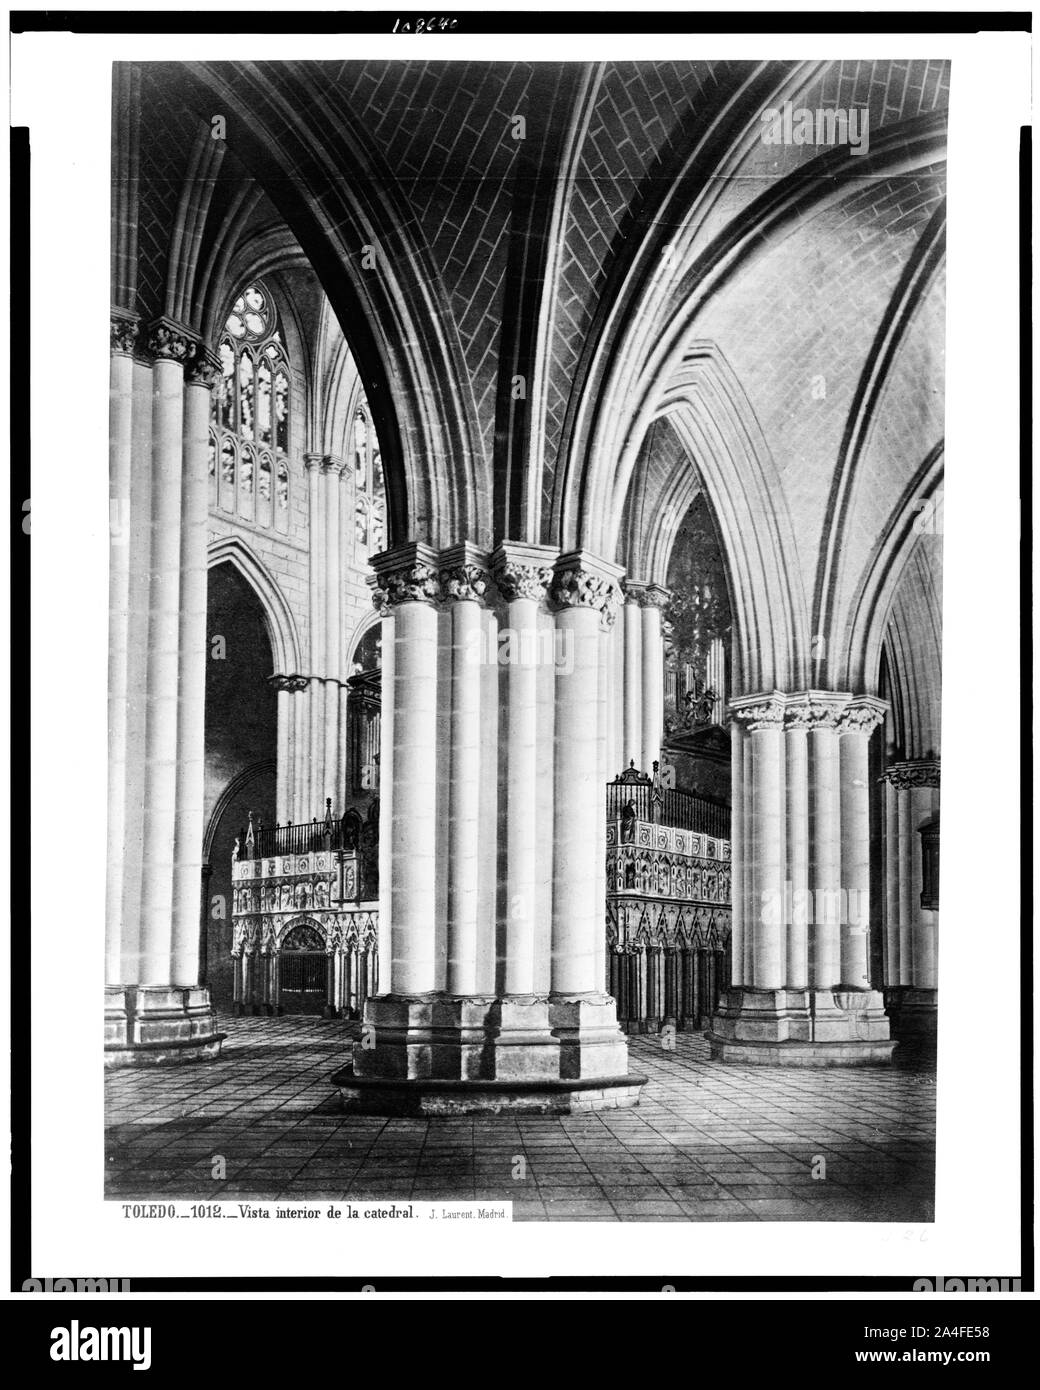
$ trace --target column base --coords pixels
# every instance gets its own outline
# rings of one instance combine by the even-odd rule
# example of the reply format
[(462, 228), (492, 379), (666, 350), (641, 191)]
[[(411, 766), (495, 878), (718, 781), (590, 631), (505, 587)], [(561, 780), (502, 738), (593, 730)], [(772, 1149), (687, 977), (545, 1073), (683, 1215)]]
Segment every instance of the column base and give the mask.
[(627, 1044), (617, 1024), (614, 1001), (607, 996), (431, 996), (377, 996), (365, 1001), (361, 1040), (354, 1045), (352, 1063), (332, 1076), (347, 1109), (371, 1113), (427, 1115), (519, 1111), (560, 1114), (636, 1104), (646, 1078), (628, 1073)]
[(938, 991), (911, 987), (888, 988), (884, 991), (886, 1007), (891, 1021), (892, 1032), (899, 1039), (935, 1039), (937, 1035), (937, 1001)]
[(584, 994), (572, 996), (552, 995), (549, 1001), (549, 1020), (554, 1034), (559, 1040), (559, 1076), (565, 1079), (579, 1079), (622, 1074), (627, 1071), (628, 1061), (627, 1041), (618, 1024), (614, 998), (605, 994)]
[(735, 989), (724, 993), (707, 1035), (713, 1059), (745, 1065), (790, 1066), (873, 1065), (890, 1063), (894, 1047), (881, 993), (868, 990), (761, 990)]
[(141, 1066), (211, 1060), (217, 1056), (226, 1034), (216, 1031), (208, 987), (150, 986), (106, 987), (104, 1058), (106, 1068)]

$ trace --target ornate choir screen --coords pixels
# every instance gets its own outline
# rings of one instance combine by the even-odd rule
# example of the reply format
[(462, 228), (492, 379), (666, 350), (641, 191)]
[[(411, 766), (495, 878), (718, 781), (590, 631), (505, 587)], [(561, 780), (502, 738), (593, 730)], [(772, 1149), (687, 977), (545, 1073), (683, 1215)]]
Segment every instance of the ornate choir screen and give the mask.
[(270, 828), (254, 826), (252, 816), (243, 841), (236, 841), (232, 865), (233, 913), (234, 1006), (237, 1014), (321, 1013), (327, 1017), (358, 1017), (365, 998), (378, 990), (378, 802), (373, 802), (366, 820), (353, 810), (341, 820), (333, 819), (329, 804), (324, 820)]
[(631, 766), (607, 787), (607, 925), (609, 989), (616, 999), (620, 1024), (629, 1032), (655, 1032), (668, 1024), (684, 1031), (706, 1026), (729, 977), (731, 926), (731, 873), (728, 807), (679, 789), (662, 787), (657, 763), (651, 777)]

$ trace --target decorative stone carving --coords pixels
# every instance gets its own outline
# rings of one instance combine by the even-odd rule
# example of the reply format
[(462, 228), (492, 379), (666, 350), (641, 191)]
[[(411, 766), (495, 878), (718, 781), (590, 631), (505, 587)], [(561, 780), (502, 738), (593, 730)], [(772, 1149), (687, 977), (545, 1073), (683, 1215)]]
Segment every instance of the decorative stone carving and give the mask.
[(149, 327), (147, 344), (149, 353), (157, 360), (169, 360), (185, 365), (192, 363), (200, 351), (200, 345), (196, 337), (183, 326), (168, 318), (160, 317), (152, 322)]
[(842, 713), (839, 722), (839, 728), (842, 733), (857, 733), (869, 736), (884, 720), (887, 709), (886, 702), (871, 697), (863, 696), (853, 700)]
[(538, 602), (544, 598), (552, 580), (552, 568), (547, 566), (527, 565), (513, 561), (506, 561), (495, 570), (495, 579), (500, 592), (507, 603), (519, 599), (526, 599)]
[(443, 596), (435, 552), (425, 545), (413, 544), (394, 551), (384, 552), (376, 566), (374, 603), (378, 609), (385, 605), (391, 608), (406, 602), (416, 602), (434, 604)]
[(849, 693), (820, 691), (807, 691), (788, 695), (784, 701), (784, 723), (786, 728), (813, 730), (824, 728), (837, 728), (851, 698)]
[(773, 694), (747, 697), (731, 702), (730, 711), (733, 718), (746, 726), (750, 733), (761, 729), (778, 728), (783, 726), (785, 703), (783, 695), (778, 691)]
[(600, 613), (602, 621), (608, 627), (613, 625), (621, 599), (620, 585), (617, 580), (602, 570), (585, 562), (579, 557), (564, 557), (554, 571), (550, 591), (550, 602), (555, 609), (580, 607), (592, 609)]
[(490, 566), (500, 596), (507, 604), (520, 599), (540, 603), (545, 599), (552, 580), (552, 566), (558, 554), (550, 547), (515, 541), (502, 541), (491, 556)]
[(485, 597), (491, 582), (491, 574), (482, 564), (464, 563), (440, 570), (439, 578), (442, 594), (447, 601), (481, 601)]
[(623, 582), (622, 588), (625, 601), (630, 601), (641, 607), (651, 607), (663, 610), (668, 606), (672, 597), (671, 591), (659, 585), (631, 579)]
[(110, 317), (110, 346), (112, 352), (132, 356), (140, 331), (139, 320), (127, 311), (113, 311)]
[(730, 709), (733, 718), (745, 724), (750, 730), (782, 724), (785, 729), (803, 729), (809, 731), (828, 728), (841, 732), (870, 734), (883, 720), (888, 707), (885, 701), (869, 696), (853, 697), (849, 692), (810, 690), (785, 695), (777, 690), (769, 695), (743, 697), (731, 702)]
[(186, 366), (186, 380), (188, 384), (199, 386), (211, 391), (221, 378), (221, 364), (216, 354), (198, 344), (196, 354)]
[(897, 790), (905, 790), (917, 788), (940, 788), (940, 759), (922, 759), (896, 762), (887, 768), (879, 780), (888, 782)]
[(305, 691), (312, 677), (298, 673), (284, 674), (277, 673), (267, 677), (267, 682), (277, 691), (287, 691), (291, 693), (296, 693)]

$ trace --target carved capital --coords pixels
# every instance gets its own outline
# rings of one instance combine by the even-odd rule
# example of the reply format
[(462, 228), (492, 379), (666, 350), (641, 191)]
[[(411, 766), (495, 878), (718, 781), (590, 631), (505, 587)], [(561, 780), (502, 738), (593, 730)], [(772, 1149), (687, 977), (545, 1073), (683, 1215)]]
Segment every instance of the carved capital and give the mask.
[(500, 591), (508, 603), (521, 598), (538, 602), (544, 598), (552, 581), (552, 567), (526, 565), (515, 562), (507, 562), (495, 571), (496, 582)]
[(447, 601), (483, 601), (491, 582), (490, 572), (480, 564), (466, 563), (440, 569), (439, 579), (443, 596)]
[(268, 684), (277, 691), (286, 691), (292, 693), (305, 691), (310, 681), (310, 676), (297, 673), (284, 674), (276, 673), (267, 678)]
[(321, 468), (324, 456), (319, 453), (309, 452), (303, 453), (303, 460), (306, 471), (310, 473), (314, 473)]
[(140, 324), (137, 316), (126, 310), (112, 309), (110, 317), (110, 347), (112, 352), (124, 355), (133, 355), (140, 332)]
[(887, 703), (873, 697), (863, 696), (853, 699), (840, 716), (839, 728), (842, 733), (869, 735), (883, 722), (888, 708)]
[(367, 576), (366, 582), (370, 587), (373, 606), (381, 619), (390, 615), (391, 609), (384, 590), (380, 588), (376, 576)]
[(784, 721), (784, 696), (779, 692), (758, 695), (747, 696), (731, 702), (730, 713), (732, 718), (743, 725), (751, 732), (768, 729), (780, 729)]
[(496, 579), (500, 592), (509, 603), (520, 598), (540, 602), (545, 596), (552, 581), (552, 567), (524, 565), (514, 562), (504, 564), (496, 573)]
[(644, 589), (642, 601), (642, 606), (655, 608), (659, 610), (664, 610), (672, 600), (672, 592), (661, 585), (651, 584)]
[(436, 552), (426, 545), (414, 543), (381, 554), (372, 562), (376, 572), (374, 602), (378, 610), (382, 611), (382, 605), (392, 608), (405, 602), (436, 603), (442, 595)]
[(837, 729), (850, 700), (849, 694), (844, 692), (814, 691), (810, 690), (788, 695), (784, 702), (785, 707), (784, 718), (785, 727), (792, 729), (803, 729), (811, 731), (828, 728)]
[(552, 565), (556, 553), (545, 547), (516, 542), (504, 542), (497, 547), (491, 559), (492, 569), (498, 590), (504, 600), (508, 603), (518, 600), (526, 600), (540, 603), (545, 598), (552, 580)]
[(159, 317), (149, 325), (147, 344), (150, 355), (156, 360), (166, 360), (175, 362), (185, 366), (192, 362), (199, 353), (200, 347), (197, 337), (184, 326), (169, 318)]
[(597, 611), (608, 628), (614, 622), (621, 599), (618, 569), (580, 551), (561, 556), (554, 569), (550, 592), (550, 602), (555, 609), (586, 608)]
[(210, 392), (221, 378), (221, 366), (219, 356), (198, 344), (196, 354), (186, 366), (186, 380), (188, 384), (203, 387)]
[(647, 583), (633, 578), (623, 581), (622, 587), (625, 603), (630, 602), (643, 608), (656, 608), (660, 610), (666, 608), (672, 597), (671, 591), (655, 583)]
[(445, 600), (453, 602), (465, 601), (483, 602), (491, 589), (492, 579), (487, 554), (468, 541), (444, 549), (439, 556), (439, 577), (442, 595)]
[(332, 474), (338, 477), (345, 471), (346, 463), (344, 459), (334, 455), (322, 455), (320, 458), (320, 468), (322, 473), (328, 474)]
[(891, 764), (884, 772), (879, 780), (888, 782), (897, 790), (906, 790), (918, 788), (940, 788), (940, 759), (919, 759), (902, 761)]

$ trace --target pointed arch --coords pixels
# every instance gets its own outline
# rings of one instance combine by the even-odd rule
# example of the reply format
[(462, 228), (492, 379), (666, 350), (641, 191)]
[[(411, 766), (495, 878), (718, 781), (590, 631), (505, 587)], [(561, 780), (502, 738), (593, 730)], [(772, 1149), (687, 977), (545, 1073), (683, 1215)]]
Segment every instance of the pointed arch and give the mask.
[(943, 479), (944, 441), (940, 440), (927, 455), (890, 514), (888, 522), (848, 610), (836, 668), (840, 677), (839, 687), (876, 693), (880, 675), (881, 657), (893, 604), (902, 575), (941, 492)]
[(915, 245), (881, 321), (862, 370), (845, 428), (827, 509), (823, 532), (825, 540), (820, 556), (815, 585), (813, 631), (826, 635), (826, 651), (838, 651), (847, 626), (845, 613), (840, 606), (842, 558), (848, 553), (848, 529), (854, 516), (853, 501), (862, 471), (859, 465), (865, 455), (894, 364), (917, 313), (943, 265), (945, 253), (946, 203), (943, 198)]
[(660, 393), (683, 361), (700, 312), (743, 266), (769, 249), (793, 224), (846, 197), (850, 176), (907, 174), (945, 159), (946, 117), (940, 111), (891, 124), (879, 133), (865, 156), (852, 155), (843, 147), (827, 150), (765, 189), (702, 249), (686, 228), (693, 211), (675, 208), (675, 223), (680, 229), (673, 241), (674, 253), (662, 257), (658, 229), (651, 229), (646, 249), (616, 299), (574, 411), (574, 422), (563, 467), (558, 469), (553, 528), (565, 545), (580, 545), (602, 554), (612, 553), (595, 534), (599, 518), (608, 515), (607, 495), (617, 472), (627, 480), (632, 458), (660, 404)]
[(275, 776), (277, 767), (276, 759), (264, 759), (251, 764), (230, 779), (217, 799), (209, 818), (203, 838), (203, 862), (208, 863), (211, 858), (214, 839), (218, 827), (223, 816), (240, 792), (254, 780), (265, 775)]
[(276, 674), (296, 674), (301, 672), (301, 650), (296, 626), (289, 606), (276, 581), (251, 548), (237, 536), (226, 536), (210, 543), (207, 561), (210, 570), (223, 562), (231, 564), (249, 584), (259, 599), (266, 618)]
[[(808, 646), (808, 623), (804, 592), (800, 584), (795, 533), (786, 506), (778, 472), (743, 388), (717, 345), (709, 341), (691, 342), (678, 369), (658, 393), (657, 418), (667, 418), (681, 441), (690, 461), (675, 482), (669, 506), (661, 508), (651, 522), (651, 532), (644, 544), (646, 553), (667, 558), (674, 535), (697, 491), (703, 489), (713, 513), (726, 564), (735, 629), (737, 666), (735, 692), (779, 688), (800, 678)], [(614, 553), (637, 451), (627, 451), (628, 467), (617, 469), (604, 519), (610, 529), (597, 539), (606, 554)]]
[(942, 640), (941, 601), (941, 558), (934, 547), (938, 538), (920, 536), (908, 559), (894, 595), (884, 646), (895, 737), (899, 757), (910, 759), (939, 758), (941, 742), (941, 662)]
[(235, 153), (283, 217), (319, 279), (341, 324), (350, 324), (350, 340), (380, 441), (386, 473), (390, 544), (418, 538), (440, 547), (464, 535), (491, 544), (491, 498), (479, 472), (484, 462), (473, 395), (454, 318), (425, 246), (416, 239), (408, 211), (395, 192), (393, 172), (377, 166), (371, 143), (346, 114), (309, 99), (306, 63), (281, 63), (278, 84), (269, 82), (266, 64), (203, 62), (170, 65), (172, 78), (197, 110), (225, 109), (236, 130)]
[(365, 614), (358, 622), (348, 639), (346, 645), (347, 658), (346, 665), (347, 669), (363, 638), (374, 628), (381, 624), (382, 618), (374, 608), (370, 614)]

